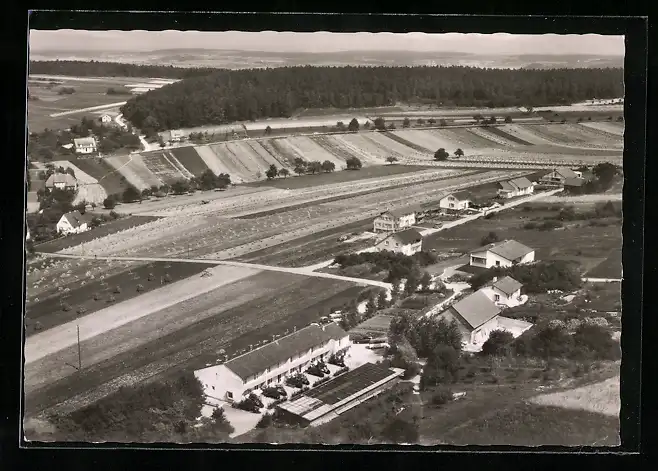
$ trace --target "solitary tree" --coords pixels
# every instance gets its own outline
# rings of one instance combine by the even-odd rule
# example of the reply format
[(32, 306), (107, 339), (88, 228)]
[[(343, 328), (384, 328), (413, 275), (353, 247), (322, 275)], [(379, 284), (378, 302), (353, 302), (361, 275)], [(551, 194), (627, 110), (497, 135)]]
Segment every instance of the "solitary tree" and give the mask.
[(447, 126), (447, 121), (444, 119), (440, 119), (439, 124), (442, 128), (443, 127)]
[(447, 159), (449, 155), (447, 151), (443, 148), (439, 148), (435, 153), (434, 155), (434, 159), (438, 161), (443, 161)]
[(390, 164), (392, 164), (398, 161), (398, 159), (396, 157), (392, 156), (388, 156), (386, 159), (386, 161)]
[(355, 118), (353, 118), (350, 122), (348, 126), (348, 130), (352, 132), (355, 132), (359, 130), (359, 123), (357, 119)]
[(336, 127), (339, 131), (344, 131), (345, 127), (344, 123), (342, 121), (338, 121), (340, 122), (337, 122)]
[(279, 176), (281, 176), (285, 178), (290, 174), (289, 170), (285, 168), (280, 168), (278, 172)]
[(356, 157), (352, 157), (346, 160), (346, 166), (348, 170), (358, 170), (362, 168), (362, 162)]
[(422, 118), (418, 118), (417, 120), (417, 124), (419, 125), (423, 125), (425, 122), (426, 121)]
[(181, 179), (174, 182), (171, 187), (173, 193), (178, 195), (186, 193), (190, 190), (190, 186), (188, 181), (184, 179)]
[(265, 129), (265, 135), (270, 135), (272, 131), (271, 127), (268, 125)]
[(436, 119), (432, 118), (429, 118), (428, 121), (428, 123), (432, 125), (436, 123)]
[(375, 129), (380, 130), (385, 130), (386, 126), (386, 124), (384, 118), (380, 117), (379, 117), (375, 119), (374, 122)]
[(332, 162), (328, 160), (324, 160), (326, 161), (322, 162), (321, 167), (324, 172), (329, 173), (335, 170), (335, 164)]
[(509, 114), (507, 117), (506, 115), (504, 122), (507, 123), (512, 123), (513, 121), (511, 116)]
[(116, 201), (112, 197), (108, 197), (104, 199), (103, 204), (104, 208), (107, 209), (114, 209), (116, 205)]
[(141, 195), (139, 191), (134, 188), (135, 187), (129, 186), (123, 193), (122, 200), (126, 203), (132, 202), (136, 200), (141, 198)]
[(423, 291), (428, 291), (430, 287), (432, 281), (432, 277), (429, 273), (425, 271), (421, 277), (420, 280), (421, 287)]
[(464, 155), (464, 153), (462, 149), (460, 148), (458, 148), (454, 153), (455, 156), (460, 157)]
[(266, 172), (266, 176), (268, 180), (271, 180), (277, 176), (279, 171), (278, 171), (277, 167), (273, 164), (272, 163)]
[(405, 117), (403, 121), (403, 128), (408, 128), (410, 125), (410, 119), (407, 117)]

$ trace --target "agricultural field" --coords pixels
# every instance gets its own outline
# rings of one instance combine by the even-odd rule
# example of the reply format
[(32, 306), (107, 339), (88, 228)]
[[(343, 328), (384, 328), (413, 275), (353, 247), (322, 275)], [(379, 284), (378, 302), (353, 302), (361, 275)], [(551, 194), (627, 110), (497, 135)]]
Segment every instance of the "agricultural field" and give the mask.
[(58, 252), (70, 247), (73, 247), (88, 243), (109, 235), (118, 233), (159, 219), (158, 217), (152, 216), (139, 216), (129, 216), (105, 223), (88, 231), (77, 234), (73, 234), (50, 241), (35, 245), (36, 251), (53, 253)]
[(72, 158), (68, 161), (96, 180), (103, 188), (108, 195), (113, 194), (122, 193), (131, 185), (125, 177), (109, 164), (106, 159), (98, 158)]
[[(481, 238), (494, 231), (502, 239), (513, 239), (535, 249), (536, 260), (573, 260), (580, 263), (583, 273), (588, 273), (600, 264), (605, 263), (605, 273), (610, 277), (619, 278), (621, 274), (621, 264), (614, 265), (615, 258), (619, 260), (618, 256), (622, 242), (621, 235), (621, 222), (614, 219), (605, 227), (591, 226), (587, 220), (583, 221), (564, 222), (564, 228), (553, 230), (523, 229), (524, 224), (536, 219), (540, 221), (545, 217), (557, 215), (558, 211), (550, 211), (538, 203), (527, 203), (512, 209), (496, 213), (491, 219), (480, 218), (462, 225), (441, 231), (423, 238), (423, 246), (425, 250), (435, 250), (439, 253), (466, 253), (479, 247)], [(524, 207), (533, 208), (525, 212)], [(610, 263), (605, 261), (612, 256)]]
[[(230, 274), (227, 267), (217, 267), (213, 277), (203, 279), (205, 284), (216, 283), (217, 287), (158, 310), (149, 305), (149, 313), (135, 316), (134, 320), (84, 340), (81, 345), (86, 366), (77, 376), (65, 362), (74, 361), (76, 348), (74, 344), (55, 354), (36, 357), (26, 365), (26, 403), (27, 415), (35, 415), (44, 411), (64, 413), (84, 406), (112, 392), (122, 385), (132, 384), (206, 366), (244, 351), (251, 345), (257, 345), (271, 340), (273, 335), (282, 335), (316, 320), (334, 306), (340, 305), (356, 296), (361, 289), (346, 282), (269, 272), (257, 273), (240, 268), (230, 268), (236, 273)], [(180, 289), (172, 285), (169, 289), (183, 292), (189, 283), (183, 280)], [(124, 304), (139, 302), (140, 297), (130, 301), (115, 305), (113, 309), (120, 310)]]
[(187, 171), (190, 174), (197, 177), (201, 176), (208, 168), (193, 146), (182, 147), (172, 148), (170, 152), (176, 159)]
[(103, 159), (129, 182), (134, 187), (141, 190), (155, 186), (160, 187), (165, 182), (161, 179), (147, 167), (140, 154), (135, 153), (130, 155), (114, 156)]
[[(62, 76), (43, 80), (27, 79), (31, 97), (36, 98), (28, 100), (28, 127), (31, 132), (40, 132), (46, 129), (65, 129), (74, 124), (78, 124), (83, 116), (98, 117), (90, 111), (55, 117), (49, 116), (52, 114), (109, 104), (117, 103), (130, 98), (130, 95), (106, 95), (107, 89), (112, 87), (116, 88), (133, 83), (139, 83), (140, 78), (123, 78), (119, 77), (103, 78), (79, 78)], [(75, 89), (75, 94), (58, 94), (62, 87)]]
[(606, 133), (611, 134), (615, 136), (622, 137), (624, 133), (624, 124), (617, 122), (584, 122), (580, 124), (586, 127), (600, 131)]
[[(271, 196), (264, 199), (268, 203), (289, 206), (316, 200), (314, 205), (272, 212), (260, 217), (245, 219), (236, 218), (246, 214), (239, 209), (239, 204), (248, 205), (258, 204), (251, 199), (236, 198), (231, 203), (234, 207), (232, 220), (230, 212), (226, 212), (221, 216), (211, 215), (222, 206), (223, 200), (217, 200), (201, 206), (192, 205), (189, 213), (183, 208), (172, 213), (169, 217), (125, 231), (119, 237), (111, 236), (86, 244), (85, 249), (101, 255), (170, 256), (187, 256), (197, 258), (228, 259), (238, 257), (327, 230), (336, 228), (374, 217), (382, 211), (381, 201), (387, 201), (390, 207), (400, 207), (436, 200), (442, 195), (456, 188), (486, 183), (510, 176), (511, 172), (459, 172), (444, 170), (437, 175), (426, 174), (427, 179), (412, 186), (407, 186), (412, 180), (403, 176), (392, 180), (399, 184), (406, 182), (406, 186), (390, 189), (375, 180), (371, 191), (365, 193), (352, 185), (340, 185), (336, 190), (329, 185), (308, 190), (297, 190), (283, 193), (284, 202), (273, 201)], [(346, 196), (356, 191), (357, 195), (330, 202), (318, 202), (323, 198), (337, 197), (341, 192)], [(66, 252), (79, 253), (80, 248), (72, 248)], [(307, 260), (314, 264), (324, 260)], [(260, 202), (261, 211), (266, 208)], [(259, 197), (258, 192), (253, 200)]]
[[(172, 283), (196, 274), (215, 265), (208, 264), (169, 262), (131, 263), (127, 262), (119, 267), (120, 273), (107, 272), (97, 276), (93, 275), (93, 267), (86, 271), (84, 277), (72, 275), (64, 278), (58, 287), (42, 293), (39, 297), (28, 298), (25, 315), (26, 336), (39, 332), (35, 329), (44, 330), (49, 329), (73, 320), (79, 317), (78, 310), (84, 310), (84, 314), (90, 314), (161, 287), (165, 279)], [(28, 286), (28, 290), (38, 286), (38, 281)], [(138, 290), (137, 285), (141, 285), (144, 289)], [(94, 262), (99, 265), (108, 262)], [(64, 288), (59, 292), (59, 286)], [(69, 309), (65, 310), (65, 304)]]
[(141, 158), (147, 169), (151, 171), (156, 177), (170, 185), (175, 182), (182, 179), (188, 179), (192, 174), (188, 171), (172, 156), (171, 151), (155, 151), (153, 152), (146, 152), (141, 154)]
[(62, 161), (53, 161), (53, 165), (67, 169), (69, 168), (73, 170), (78, 184), (78, 189), (72, 204), (76, 205), (83, 202), (90, 203), (101, 204), (107, 198), (108, 194), (104, 187), (99, 184), (98, 180), (80, 169), (80, 168), (73, 163), (67, 160)]

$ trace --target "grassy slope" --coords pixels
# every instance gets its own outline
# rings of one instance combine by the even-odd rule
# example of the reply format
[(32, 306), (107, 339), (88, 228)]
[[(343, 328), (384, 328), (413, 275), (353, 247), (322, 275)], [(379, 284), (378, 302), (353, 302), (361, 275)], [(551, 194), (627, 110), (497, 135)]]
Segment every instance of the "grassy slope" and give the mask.
[(97, 159), (93, 158), (85, 159), (80, 159), (70, 158), (69, 161), (94, 178), (96, 178), (109, 195), (119, 193), (123, 193), (130, 185), (125, 178), (103, 159)]

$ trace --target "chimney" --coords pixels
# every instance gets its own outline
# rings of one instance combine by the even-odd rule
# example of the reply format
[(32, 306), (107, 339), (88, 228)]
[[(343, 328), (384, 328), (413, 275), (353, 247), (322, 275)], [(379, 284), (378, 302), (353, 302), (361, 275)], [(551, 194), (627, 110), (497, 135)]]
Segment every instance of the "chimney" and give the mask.
[(494, 276), (492, 280), (495, 284), (496, 281), (497, 283), (498, 277), (496, 276), (495, 277)]

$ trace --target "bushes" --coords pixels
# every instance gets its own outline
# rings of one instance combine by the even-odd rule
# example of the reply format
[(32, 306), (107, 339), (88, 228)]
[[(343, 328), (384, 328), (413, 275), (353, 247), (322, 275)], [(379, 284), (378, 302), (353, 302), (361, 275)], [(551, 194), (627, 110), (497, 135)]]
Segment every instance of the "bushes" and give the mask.
[(446, 387), (439, 387), (434, 393), (431, 400), (432, 405), (441, 406), (449, 402), (453, 399), (453, 394), (450, 388)]
[(505, 268), (492, 268), (478, 274), (470, 278), (470, 284), (472, 289), (477, 290), (490, 281), (496, 276), (501, 277), (506, 276), (510, 276), (520, 282), (524, 285), (524, 290), (528, 293), (543, 293), (550, 290), (573, 291), (581, 287), (582, 283), (581, 276), (577, 269), (575, 269), (574, 264), (567, 261), (559, 260), (554, 261), (542, 261), (531, 264), (523, 264)]
[(266, 428), (270, 427), (273, 423), (272, 416), (271, 414), (264, 414), (261, 418), (256, 424), (256, 428)]
[(495, 242), (498, 242), (500, 239), (498, 235), (494, 232), (492, 231), (481, 239), (480, 244), (481, 246), (485, 246)]
[(297, 388), (302, 388), (310, 383), (304, 374), (299, 373), (292, 376), (287, 377), (285, 381), (286, 385)]
[(425, 389), (430, 386), (435, 386), (439, 384), (445, 384), (450, 383), (456, 380), (458, 376), (459, 366), (459, 351), (447, 345), (438, 345), (429, 357), (422, 374), (420, 384), (420, 389)]
[(504, 355), (508, 352), (509, 345), (513, 342), (514, 338), (511, 333), (503, 330), (495, 330), (490, 333), (489, 337), (482, 346), (482, 355), (493, 355), (497, 356)]

